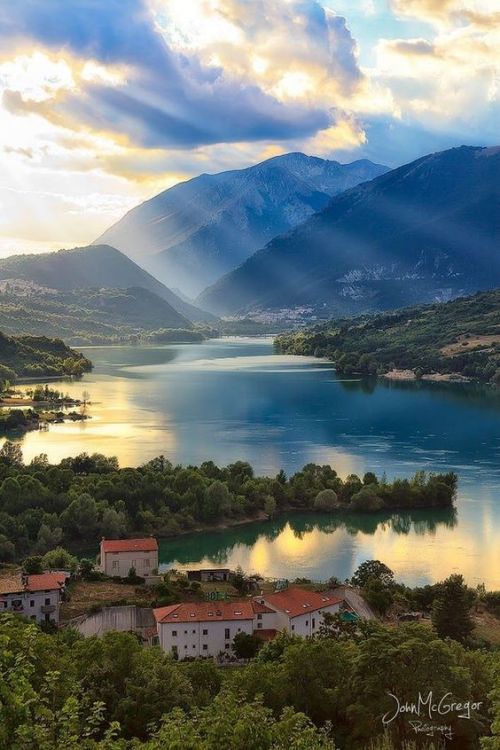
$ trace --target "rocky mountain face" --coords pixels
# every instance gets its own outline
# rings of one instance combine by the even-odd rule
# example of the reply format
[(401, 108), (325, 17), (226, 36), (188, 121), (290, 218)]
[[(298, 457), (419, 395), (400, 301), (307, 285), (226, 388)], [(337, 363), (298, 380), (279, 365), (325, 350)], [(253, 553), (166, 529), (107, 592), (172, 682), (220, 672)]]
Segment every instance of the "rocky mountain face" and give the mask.
[(322, 315), (339, 315), (394, 308), (417, 303), (445, 300), (468, 293), (500, 286), (500, 148), (462, 147), (426, 156), (334, 197), (326, 208), (292, 231), (277, 238), (201, 294), (195, 303), (221, 315), (307, 306)]
[(214, 316), (199, 309), (181, 299), (167, 287), (116, 249), (106, 245), (92, 245), (90, 246), (34, 255), (16, 255), (0, 260), (0, 280), (9, 280), (18, 286), (20, 281), (34, 284), (43, 287), (66, 291), (76, 289), (90, 288), (99, 289), (103, 288), (116, 289), (142, 288), (161, 298), (171, 309), (168, 316), (169, 321), (168, 325), (174, 327), (184, 327), (187, 318), (191, 322), (210, 322), (215, 320)]
[(174, 186), (133, 209), (96, 241), (116, 247), (171, 287), (176, 287), (189, 296), (195, 296), (225, 273), (235, 268), (274, 237), (295, 227), (326, 206), (332, 196), (386, 172), (388, 168), (363, 159), (346, 165), (298, 153), (292, 153), (272, 158), (253, 167), (211, 175), (205, 174)]

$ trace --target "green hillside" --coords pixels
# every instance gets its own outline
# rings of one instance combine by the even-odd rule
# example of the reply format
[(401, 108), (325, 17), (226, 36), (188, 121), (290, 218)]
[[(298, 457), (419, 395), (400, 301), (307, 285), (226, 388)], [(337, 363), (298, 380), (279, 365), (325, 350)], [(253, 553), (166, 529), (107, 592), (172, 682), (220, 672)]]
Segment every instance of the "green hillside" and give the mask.
[(0, 332), (0, 380), (3, 384), (7, 379), (12, 382), (18, 377), (38, 377), (72, 375), (80, 375), (91, 370), (92, 366), (91, 362), (80, 353), (72, 349), (59, 339), (32, 336), (12, 337)]
[(338, 373), (351, 374), (380, 375), (395, 370), (411, 370), (416, 378), (441, 374), (447, 376), (459, 375), (485, 382), (500, 384), (500, 290), (495, 290), (441, 304), (407, 308), (393, 312), (350, 319), (338, 319), (298, 332), (277, 337), (274, 344), (279, 352), (324, 357), (334, 361)]
[(155, 294), (141, 287), (122, 289), (81, 289), (57, 292), (43, 288), (21, 287), (17, 284), (6, 284), (0, 292), (0, 329), (11, 335), (30, 334), (61, 337), (73, 345), (129, 342), (153, 331), (170, 330), (175, 341), (202, 338), (189, 320), (180, 314), (166, 301)]

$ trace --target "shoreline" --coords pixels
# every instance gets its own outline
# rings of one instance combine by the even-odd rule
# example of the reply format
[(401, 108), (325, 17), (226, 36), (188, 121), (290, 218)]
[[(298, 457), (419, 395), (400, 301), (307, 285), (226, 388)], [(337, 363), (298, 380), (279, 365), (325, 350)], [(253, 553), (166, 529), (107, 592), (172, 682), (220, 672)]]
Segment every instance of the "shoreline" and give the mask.
[(435, 373), (425, 374), (418, 378), (413, 370), (407, 369), (395, 369), (379, 376), (380, 378), (395, 381), (416, 381), (454, 383), (470, 383), (475, 382), (470, 378), (457, 373)]

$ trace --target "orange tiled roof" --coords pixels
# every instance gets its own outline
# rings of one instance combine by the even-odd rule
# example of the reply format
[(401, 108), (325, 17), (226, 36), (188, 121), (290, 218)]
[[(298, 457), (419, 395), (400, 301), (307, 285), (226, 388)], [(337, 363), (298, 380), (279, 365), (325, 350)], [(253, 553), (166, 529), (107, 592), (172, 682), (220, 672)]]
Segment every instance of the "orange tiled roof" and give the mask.
[(145, 552), (158, 550), (158, 545), (156, 539), (152, 537), (147, 538), (133, 539), (111, 540), (102, 539), (101, 544), (101, 548), (104, 553), (113, 552), (130, 552), (143, 551)]
[(252, 601), (252, 607), (254, 612), (257, 613), (275, 613), (275, 610), (272, 609), (258, 600), (254, 599)]
[(172, 605), (153, 610), (155, 618), (158, 623), (174, 623), (222, 621), (241, 620), (253, 620), (254, 613), (251, 601), (241, 601), (237, 602), (186, 602)]
[(24, 586), (20, 574), (15, 574), (10, 576), (0, 578), (0, 595), (5, 594), (16, 593), (20, 593), (24, 591)]
[(65, 574), (54, 572), (45, 572), (47, 573), (29, 575), (26, 587), (26, 590), (30, 592), (59, 589), (65, 584), (66, 578)]
[(264, 596), (266, 601), (271, 607), (275, 607), (283, 611), (291, 618), (304, 614), (308, 612), (317, 611), (329, 606), (342, 602), (342, 599), (328, 595), (327, 593), (320, 593), (306, 590), (297, 586), (293, 586), (283, 591)]

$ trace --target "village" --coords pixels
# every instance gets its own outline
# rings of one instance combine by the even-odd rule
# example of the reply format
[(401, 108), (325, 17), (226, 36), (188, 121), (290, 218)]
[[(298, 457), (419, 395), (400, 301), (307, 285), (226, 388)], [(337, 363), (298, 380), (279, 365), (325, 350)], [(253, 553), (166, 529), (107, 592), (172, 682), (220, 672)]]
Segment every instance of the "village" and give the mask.
[[(147, 591), (162, 591), (166, 578), (159, 574), (158, 543), (154, 537), (139, 539), (102, 539), (95, 568), (90, 575), (96, 585), (78, 583), (82, 572), (67, 570), (53, 570), (32, 574), (20, 570), (0, 577), (0, 612), (10, 611), (31, 619), (46, 628), (73, 627), (86, 637), (101, 636), (110, 631), (134, 632), (145, 646), (158, 645), (175, 659), (213, 658), (220, 663), (230, 663), (256, 652), (259, 646), (284, 631), (299, 637), (313, 637), (319, 632), (327, 617), (335, 615), (348, 622), (376, 617), (356, 590), (348, 586), (327, 587), (248, 577), (226, 568), (201, 569), (175, 573), (174, 581), (181, 593), (181, 600), (164, 606), (146, 606)], [(90, 588), (103, 593), (99, 603), (89, 600), (78, 603), (77, 593)], [(129, 603), (132, 593), (136, 603)]]

